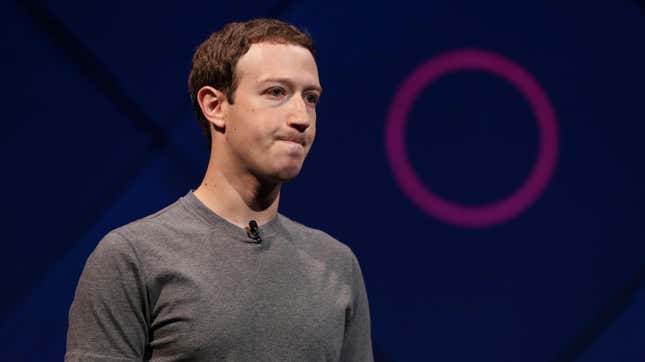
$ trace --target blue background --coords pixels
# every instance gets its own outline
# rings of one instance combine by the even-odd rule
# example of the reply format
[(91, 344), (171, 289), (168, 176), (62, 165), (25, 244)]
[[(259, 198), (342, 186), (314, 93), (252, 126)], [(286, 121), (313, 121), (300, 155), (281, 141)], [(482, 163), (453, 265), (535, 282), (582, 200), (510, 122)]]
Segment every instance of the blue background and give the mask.
[[(360, 259), (370, 300), (376, 361), (645, 361), (645, 168), (645, 7), (637, 1), (434, 1), (422, 2), (272, 1), (220, 2), (206, 1), (162, 3), (33, 1), (0, 3), (2, 94), (1, 146), (4, 244), (0, 265), (4, 291), (0, 303), (0, 361), (60, 361), (64, 353), (68, 310), (85, 259), (107, 231), (158, 210), (199, 185), (208, 161), (207, 143), (192, 113), (186, 82), (193, 50), (211, 33), (227, 22), (255, 17), (278, 17), (309, 31), (316, 42), (321, 80), (325, 92), (318, 109), (317, 140), (299, 178), (283, 187), (281, 212), (300, 222), (324, 230), (349, 245)], [(488, 227), (468, 228), (445, 223), (419, 209), (400, 189), (385, 156), (384, 132), (388, 109), (399, 86), (421, 63), (446, 52), (466, 48), (484, 49), (507, 57), (531, 73), (548, 94), (559, 124), (559, 153), (555, 172), (541, 197), (517, 217)], [(443, 198), (466, 205), (481, 205), (507, 197), (523, 183), (538, 155), (538, 127), (527, 101), (508, 82), (484, 72), (466, 71), (446, 75), (423, 91), (408, 118), (406, 141), (411, 163), (425, 184)]]

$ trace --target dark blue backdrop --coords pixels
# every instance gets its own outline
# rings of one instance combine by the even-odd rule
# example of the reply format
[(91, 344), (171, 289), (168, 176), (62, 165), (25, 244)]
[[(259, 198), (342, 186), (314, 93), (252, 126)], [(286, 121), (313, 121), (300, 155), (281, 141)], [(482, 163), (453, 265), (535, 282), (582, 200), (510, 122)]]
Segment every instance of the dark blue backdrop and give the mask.
[[(2, 103), (3, 228), (6, 233), (0, 268), (4, 295), (0, 302), (0, 361), (61, 361), (64, 351), (68, 309), (85, 259), (106, 231), (157, 210), (199, 185), (209, 156), (204, 138), (192, 114), (186, 84), (192, 51), (205, 37), (228, 21), (263, 16), (282, 18), (310, 31), (317, 43), (319, 72), (325, 92), (318, 110), (318, 137), (300, 177), (283, 188), (281, 211), (296, 220), (327, 231), (353, 248), (361, 263), (370, 298), (374, 344), (378, 361), (641, 361), (645, 359), (645, 249), (644, 241), (645, 127), (645, 9), (636, 1), (434, 1), (422, 2), (249, 1), (243, 2), (81, 2), (43, 1), (5, 2), (1, 4)], [(441, 218), (444, 208), (429, 212), (421, 207), (422, 195), (407, 192), (394, 172), (402, 160), (388, 161), (386, 123), (398, 91), (413, 71), (428, 61), (464, 48), (499, 55), (524, 70), (545, 93), (557, 125), (555, 168), (534, 200), (502, 219), (479, 226), (466, 226)], [(508, 200), (523, 185), (544, 150), (536, 111), (520, 90), (503, 77), (474, 68), (446, 73), (421, 89), (406, 118), (404, 151), (420, 183), (442, 200), (471, 208)], [(466, 218), (467, 213), (457, 210), (455, 218)]]

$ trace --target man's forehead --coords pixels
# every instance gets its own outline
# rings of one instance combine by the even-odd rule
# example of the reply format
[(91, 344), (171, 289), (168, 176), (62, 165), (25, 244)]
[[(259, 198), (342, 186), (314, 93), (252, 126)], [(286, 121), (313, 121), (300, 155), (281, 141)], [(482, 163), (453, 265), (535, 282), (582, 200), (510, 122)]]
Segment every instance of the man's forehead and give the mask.
[(256, 82), (264, 82), (269, 79), (278, 79), (309, 78), (308, 81), (318, 83), (318, 72), (316, 64), (312, 54), (308, 49), (298, 45), (266, 42), (252, 44), (248, 51), (239, 60), (237, 66), (238, 75), (247, 77), (252, 79)]

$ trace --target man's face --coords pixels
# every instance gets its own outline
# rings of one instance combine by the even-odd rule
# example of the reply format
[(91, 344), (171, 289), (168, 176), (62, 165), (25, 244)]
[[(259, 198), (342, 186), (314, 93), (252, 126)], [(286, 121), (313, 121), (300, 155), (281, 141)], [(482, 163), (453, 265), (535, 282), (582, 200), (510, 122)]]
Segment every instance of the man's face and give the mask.
[(249, 172), (260, 179), (281, 182), (290, 180), (298, 174), (315, 138), (316, 105), (321, 91), (316, 63), (310, 51), (303, 47), (295, 45), (270, 43), (264, 42), (251, 45), (250, 50), (239, 59), (236, 69), (238, 84), (233, 96), (234, 100), (233, 104), (223, 101), (222, 108), (226, 116), (225, 135), (226, 143), (232, 157), (231, 161), (237, 166), (227, 165), (243, 172)]

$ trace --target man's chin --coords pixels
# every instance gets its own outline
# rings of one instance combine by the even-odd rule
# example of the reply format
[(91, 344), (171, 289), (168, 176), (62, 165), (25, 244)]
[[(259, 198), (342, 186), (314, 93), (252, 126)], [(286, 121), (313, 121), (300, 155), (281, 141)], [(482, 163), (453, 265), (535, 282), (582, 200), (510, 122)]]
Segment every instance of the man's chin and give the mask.
[(296, 178), (299, 174), (301, 170), (301, 166), (299, 164), (298, 166), (284, 167), (278, 170), (274, 173), (272, 178), (276, 181), (281, 183), (285, 183), (290, 181)]
[(285, 183), (290, 181), (296, 178), (300, 172), (300, 169), (296, 169), (298, 170), (293, 170), (280, 172), (277, 176), (277, 178), (280, 182)]
[(255, 173), (258, 177), (260, 179), (267, 183), (285, 183), (290, 181), (297, 177), (301, 171), (302, 165), (303, 164), (299, 163), (292, 162), (279, 165), (273, 165), (273, 167), (269, 169), (265, 169), (261, 171)]

